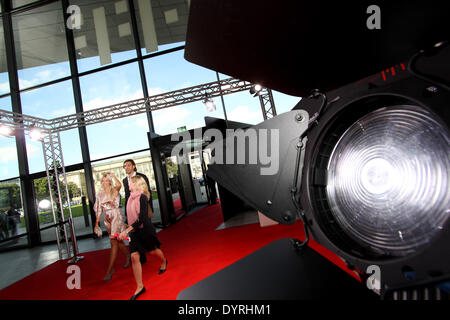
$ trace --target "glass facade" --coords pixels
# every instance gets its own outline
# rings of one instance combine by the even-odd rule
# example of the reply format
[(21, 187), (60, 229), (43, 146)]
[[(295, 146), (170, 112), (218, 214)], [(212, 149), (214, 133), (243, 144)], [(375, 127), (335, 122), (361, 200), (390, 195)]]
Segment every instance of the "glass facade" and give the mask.
[[(0, 20), (0, 112), (13, 112), (50, 121), (84, 111), (96, 112), (99, 108), (198, 85), (229, 77), (190, 63), (183, 58), (190, 1), (182, 0), (84, 0), (50, 1), (12, 0), (2, 8)], [(169, 195), (157, 193), (168, 189), (156, 184), (158, 179), (149, 147), (148, 132), (164, 135), (176, 132), (181, 128), (191, 129), (204, 126), (205, 116), (255, 124), (263, 120), (259, 99), (246, 92), (242, 92), (215, 99), (216, 110), (209, 112), (201, 101), (176, 106), (147, 113), (142, 113), (82, 127), (61, 131), (61, 151), (66, 169), (69, 197), (77, 236), (92, 236), (93, 207), (102, 172), (113, 171), (121, 181), (126, 175), (121, 165), (125, 159), (134, 159), (139, 172), (146, 174), (150, 181), (154, 214), (152, 221), (157, 224), (164, 221), (162, 199), (173, 199), (175, 210), (180, 209), (179, 172), (175, 159), (159, 161), (167, 173), (167, 183), (172, 189)], [(0, 248), (24, 245), (32, 246), (55, 241), (56, 233), (54, 228), (44, 229), (53, 224), (52, 210), (48, 206), (49, 194), (42, 142), (33, 140), (27, 135), (0, 136), (0, 164), (1, 214), (12, 201), (11, 190), (20, 195), (17, 207), (21, 214), (17, 242), (8, 241), (5, 232), (0, 240)], [(192, 188), (196, 203), (208, 202), (199, 154), (193, 153), (189, 155)], [(274, 92), (275, 103), (278, 113), (289, 111), (301, 99)], [(64, 216), (69, 213), (65, 202)]]
[[(3, 20), (4, 19), (0, 18), (0, 95), (2, 95), (10, 92), (9, 79), (8, 75), (7, 62), (5, 43), (4, 35)], [(3, 105), (0, 105), (2, 109), (3, 109)]]
[(127, 60), (137, 57), (132, 29), (130, 13), (127, 0), (112, 1), (73, 0), (69, 3), (75, 8), (71, 16), (73, 20), (73, 30), (78, 68), (80, 72), (86, 71), (110, 64)]
[(26, 212), (24, 212), (22, 202), (22, 194), (19, 179), (11, 179), (11, 180), (0, 181), (0, 249), (4, 247), (11, 246), (25, 245), (29, 241), (24, 237), (20, 237), (27, 234), (27, 227), (25, 221), (25, 216)]
[(15, 54), (19, 78), (19, 83), (20, 89), (26, 89), (31, 87), (70, 75), (70, 71), (64, 27), (64, 20), (61, 2), (56, 2), (24, 12), (12, 15), (12, 20), (14, 39)]

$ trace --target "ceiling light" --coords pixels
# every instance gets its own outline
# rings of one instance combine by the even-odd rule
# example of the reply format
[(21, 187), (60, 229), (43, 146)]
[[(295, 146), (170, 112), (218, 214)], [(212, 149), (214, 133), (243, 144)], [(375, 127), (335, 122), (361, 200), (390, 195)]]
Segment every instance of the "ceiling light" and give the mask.
[(44, 137), (44, 133), (42, 131), (39, 127), (34, 127), (30, 129), (29, 134), (30, 139), (31, 139), (35, 141), (42, 141)]

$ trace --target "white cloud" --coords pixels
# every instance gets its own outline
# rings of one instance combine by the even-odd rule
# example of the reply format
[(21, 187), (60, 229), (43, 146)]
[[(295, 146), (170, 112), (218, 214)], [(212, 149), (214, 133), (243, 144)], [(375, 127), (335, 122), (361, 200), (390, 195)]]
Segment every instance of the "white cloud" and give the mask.
[[(19, 78), (19, 86), (21, 89), (26, 88), (32, 87), (42, 83), (48, 82), (55, 79), (61, 78), (68, 75), (68, 73), (63, 70), (59, 68), (54, 68), (56, 69), (49, 70), (45, 70), (35, 73), (31, 79), (27, 79)], [(0, 84), (3, 85), (5, 84)]]
[(244, 105), (240, 105), (235, 108), (230, 112), (227, 115), (228, 120), (246, 123), (252, 124), (256, 124), (261, 122), (263, 121), (262, 114), (260, 110), (250, 110), (249, 106)]
[(5, 93), (10, 91), (9, 82), (4, 82), (0, 83), (0, 93)]
[(137, 117), (136, 118), (136, 126), (144, 129), (149, 130), (148, 122), (147, 118), (148, 117), (144, 114)]
[(50, 115), (51, 118), (55, 118), (69, 115), (75, 113), (75, 108), (76, 107), (72, 106), (68, 108), (56, 109), (58, 110), (53, 110)]
[[(85, 111), (91, 110), (103, 107), (114, 105), (116, 104), (134, 100), (143, 98), (142, 90), (140, 89), (132, 93), (128, 93), (124, 90), (125, 93), (119, 96), (110, 98), (105, 98), (101, 97), (95, 98), (85, 103), (83, 103), (83, 107)], [(149, 88), (149, 96), (160, 94), (165, 92), (160, 88)]]
[(10, 162), (15, 161), (17, 160), (17, 156), (16, 147), (2, 147), (4, 148), (0, 148), (0, 163), (6, 163)]
[(181, 106), (176, 106), (153, 113), (153, 120), (157, 134), (163, 135), (171, 133), (176, 132), (176, 128), (189, 125), (187, 119), (191, 114), (191, 112), (185, 108)]
[(28, 141), (26, 146), (28, 158), (33, 158), (39, 156), (39, 157), (42, 156), (43, 152), (41, 143), (40, 142), (32, 141), (34, 142)]
[[(17, 151), (15, 146), (10, 146), (12, 147), (6, 147), (0, 148), (0, 163), (4, 163), (13, 162), (17, 161)], [(28, 158), (32, 158), (36, 156), (38, 156), (43, 152), (41, 147), (35, 145), (29, 142), (26, 147), (27, 148), (27, 152)]]
[(107, 98), (100, 97), (96, 98), (93, 99), (85, 103), (83, 103), (83, 107), (85, 111), (99, 108), (112, 105), (137, 99), (142, 98), (142, 92), (141, 90), (137, 90), (137, 91), (133, 93), (123, 94), (117, 97)]
[[(38, 84), (40, 81), (39, 79), (35, 78), (36, 79), (29, 80), (23, 79), (19, 79), (19, 86), (21, 89), (26, 88), (32, 87)], [(30, 92), (35, 92), (33, 91), (32, 91)]]
[[(45, 71), (38, 72), (36, 75), (37, 79), (39, 79), (41, 81), (46, 81), (50, 79), (53, 72), (52, 72), (49, 70), (43, 70)], [(59, 72), (55, 72), (58, 74), (59, 74)]]
[(91, 159), (101, 159), (109, 157), (115, 155), (112, 151), (111, 153), (94, 153), (91, 155)]
[(149, 96), (152, 96), (161, 94), (165, 92), (167, 92), (160, 88), (149, 88), (148, 90)]

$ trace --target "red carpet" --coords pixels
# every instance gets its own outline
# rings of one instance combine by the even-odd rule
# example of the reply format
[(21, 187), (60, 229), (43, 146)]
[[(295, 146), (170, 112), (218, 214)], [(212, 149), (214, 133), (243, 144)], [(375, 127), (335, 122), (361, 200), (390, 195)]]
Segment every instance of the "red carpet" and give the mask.
[[(304, 238), (300, 221), (290, 226), (280, 225), (262, 227), (258, 224), (247, 225), (214, 231), (223, 221), (219, 203), (202, 209), (182, 219), (174, 225), (158, 233), (159, 238), (163, 244), (161, 248), (164, 252), (168, 260), (167, 272), (158, 276), (159, 263), (156, 258), (147, 256), (148, 261), (143, 267), (144, 284), (148, 290), (139, 298), (143, 300), (149, 299), (160, 300), (174, 300), (181, 291), (257, 250), (270, 242), (283, 238)], [(135, 291), (135, 282), (131, 267), (127, 269), (122, 269), (125, 259), (123, 255), (119, 255), (116, 261), (116, 271), (111, 281), (102, 282), (109, 258), (109, 249), (94, 252), (82, 253), (85, 259), (77, 263), (81, 271), (81, 289), (67, 289), (66, 282), (71, 275), (66, 273), (68, 265), (66, 261), (58, 261), (47, 267), (0, 291), (0, 299), (67, 300), (117, 300), (128, 299)], [(340, 259), (312, 241), (310, 246), (345, 270), (345, 265)], [(351, 271), (346, 271), (357, 278)]]
[(182, 206), (181, 199), (179, 198), (173, 202), (174, 207), (175, 215), (177, 218), (183, 214), (185, 213), (185, 211)]

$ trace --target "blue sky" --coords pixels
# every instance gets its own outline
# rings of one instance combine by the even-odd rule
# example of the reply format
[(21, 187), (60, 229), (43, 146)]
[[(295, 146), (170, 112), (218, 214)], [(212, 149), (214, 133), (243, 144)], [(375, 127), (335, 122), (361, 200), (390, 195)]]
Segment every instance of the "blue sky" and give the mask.
[[(137, 62), (127, 65), (81, 77), (80, 82), (85, 111), (143, 97)], [(87, 130), (91, 157), (92, 160), (140, 149), (148, 148), (147, 133), (149, 131), (146, 114), (135, 116), (88, 126)], [(172, 53), (144, 60), (145, 70), (150, 95), (171, 91), (213, 81), (216, 81), (216, 72), (188, 62), (183, 57), (184, 51), (177, 51)], [(75, 113), (71, 80), (23, 93), (21, 97), (23, 114), (50, 119)], [(185, 126), (189, 129), (204, 126), (204, 116), (224, 118), (222, 103), (220, 98), (215, 98), (216, 111), (208, 113), (202, 101), (169, 108), (153, 112), (153, 119), (156, 133), (163, 135), (175, 132), (178, 127)], [(264, 121), (258, 98), (247, 91), (224, 96), (227, 118), (230, 120), (256, 124)], [(21, 89), (49, 81), (69, 75), (68, 62), (21, 70), (19, 74)], [(14, 139), (0, 136), (0, 180), (18, 176), (17, 159)], [(65, 166), (81, 162), (81, 152), (77, 129), (61, 132), (63, 151)], [(27, 139), (27, 149), (31, 174), (45, 169), (41, 143)], [(273, 92), (278, 114), (291, 110), (301, 98)], [(84, 58), (78, 61), (80, 70), (90, 70), (99, 67), (99, 57)], [(113, 54), (113, 63), (136, 57), (134, 51)], [(7, 74), (3, 72), (0, 76), (0, 94), (9, 91)], [(0, 109), (11, 111), (10, 98), (2, 98), (0, 102)], [(230, 76), (220, 74), (221, 80)], [(160, 50), (166, 47), (160, 46)]]

